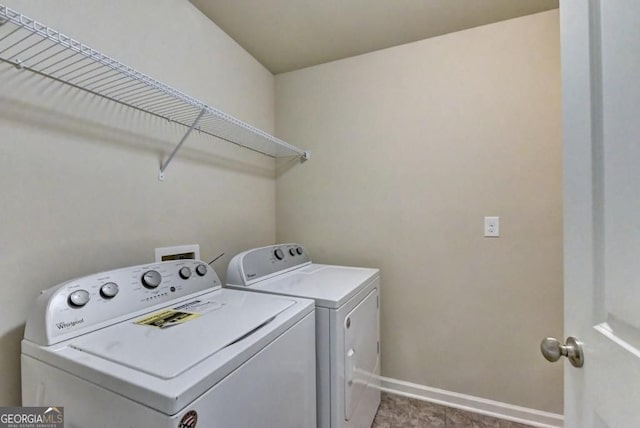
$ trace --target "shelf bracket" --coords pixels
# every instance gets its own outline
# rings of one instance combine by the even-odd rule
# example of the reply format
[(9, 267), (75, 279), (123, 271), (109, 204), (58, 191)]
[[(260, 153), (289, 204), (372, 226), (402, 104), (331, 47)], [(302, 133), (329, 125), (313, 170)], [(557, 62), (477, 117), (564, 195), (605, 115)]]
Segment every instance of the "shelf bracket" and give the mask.
[(159, 180), (164, 180), (164, 173), (166, 169), (174, 157), (186, 140), (190, 134), (194, 129), (206, 111), (206, 108), (202, 108), (202, 109), (197, 117), (185, 134), (164, 163), (161, 166), (159, 172)]

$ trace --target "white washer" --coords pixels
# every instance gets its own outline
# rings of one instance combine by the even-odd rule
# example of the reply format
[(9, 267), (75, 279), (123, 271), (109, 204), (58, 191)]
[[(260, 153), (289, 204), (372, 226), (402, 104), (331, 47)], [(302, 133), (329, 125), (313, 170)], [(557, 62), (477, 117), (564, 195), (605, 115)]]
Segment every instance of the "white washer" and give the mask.
[(370, 427), (380, 402), (379, 375), (379, 300), (380, 278), (378, 269), (315, 264), (311, 262), (305, 250), (298, 244), (284, 244), (253, 249), (236, 255), (229, 264), (227, 274), (227, 286), (238, 289), (315, 299), (316, 308), (316, 339), (318, 415), (318, 428)]
[(180, 260), (132, 267), (96, 274), (66, 282), (43, 292), (38, 298), (26, 326), (22, 349), (22, 398), (24, 406), (64, 406), (66, 427), (115, 428), (312, 427), (316, 426), (315, 335), (313, 301), (299, 298), (259, 294), (223, 289), (216, 273), (205, 263), (195, 260)]

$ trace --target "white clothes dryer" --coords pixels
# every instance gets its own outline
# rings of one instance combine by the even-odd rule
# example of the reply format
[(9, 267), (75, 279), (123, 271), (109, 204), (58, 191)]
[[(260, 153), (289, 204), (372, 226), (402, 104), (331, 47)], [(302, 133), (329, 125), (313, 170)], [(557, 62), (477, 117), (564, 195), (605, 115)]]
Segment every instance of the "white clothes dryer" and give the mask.
[(316, 423), (315, 367), (314, 302), (300, 298), (266, 295), (223, 289), (215, 271), (199, 260), (180, 260), (131, 267), (87, 276), (69, 281), (45, 291), (38, 297), (26, 326), (22, 347), (22, 398), (24, 406), (63, 406), (67, 428), (121, 428), (314, 427)]
[(378, 269), (327, 265), (312, 263), (304, 249), (298, 244), (282, 244), (249, 250), (233, 257), (227, 271), (227, 287), (258, 292), (315, 299), (316, 309), (316, 338), (318, 421), (318, 428), (370, 428), (380, 402), (379, 375), (380, 371), (379, 306), (380, 274)]

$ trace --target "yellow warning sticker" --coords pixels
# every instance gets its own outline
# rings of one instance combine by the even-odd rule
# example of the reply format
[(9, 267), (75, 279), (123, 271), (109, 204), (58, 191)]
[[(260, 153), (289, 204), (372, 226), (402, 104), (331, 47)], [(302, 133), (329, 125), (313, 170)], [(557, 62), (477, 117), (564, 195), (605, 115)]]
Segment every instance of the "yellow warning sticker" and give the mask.
[(151, 326), (161, 328), (166, 328), (183, 323), (197, 318), (201, 315), (197, 313), (186, 312), (169, 309), (156, 312), (134, 321), (135, 324)]

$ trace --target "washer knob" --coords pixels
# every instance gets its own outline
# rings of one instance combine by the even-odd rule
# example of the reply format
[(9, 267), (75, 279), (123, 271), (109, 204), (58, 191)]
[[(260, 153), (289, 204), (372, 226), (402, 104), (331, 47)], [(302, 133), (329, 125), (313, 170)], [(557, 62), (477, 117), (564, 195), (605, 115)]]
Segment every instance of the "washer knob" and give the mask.
[(279, 260), (283, 260), (285, 255), (284, 256), (284, 251), (283, 253), (282, 249), (278, 248), (279, 249), (275, 249), (274, 254), (275, 258)]
[(103, 285), (100, 289), (100, 293), (103, 298), (110, 299), (116, 296), (119, 291), (119, 288), (117, 284), (113, 282), (108, 282)]
[(196, 268), (196, 272), (199, 276), (203, 276), (206, 275), (207, 271), (207, 266), (204, 264), (198, 264)]
[(303, 254), (303, 250), (301, 246), (300, 248), (299, 245), (296, 249), (296, 251), (298, 255), (302, 255)]
[(290, 249), (289, 250), (289, 254), (292, 256), (296, 256), (297, 252), (296, 254), (296, 249), (292, 248)]
[(76, 290), (69, 295), (68, 302), (71, 307), (79, 308), (82, 307), (88, 303), (90, 299), (90, 295), (88, 291), (84, 290)]
[(192, 274), (192, 272), (190, 268), (185, 266), (186, 267), (182, 267), (179, 271), (179, 275), (182, 279), (186, 279), (185, 280), (190, 278)]
[(143, 285), (147, 288), (153, 289), (159, 286), (162, 280), (160, 273), (154, 270), (146, 271), (142, 276), (141, 281)]

